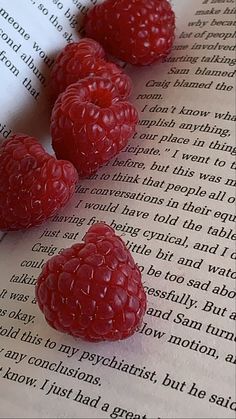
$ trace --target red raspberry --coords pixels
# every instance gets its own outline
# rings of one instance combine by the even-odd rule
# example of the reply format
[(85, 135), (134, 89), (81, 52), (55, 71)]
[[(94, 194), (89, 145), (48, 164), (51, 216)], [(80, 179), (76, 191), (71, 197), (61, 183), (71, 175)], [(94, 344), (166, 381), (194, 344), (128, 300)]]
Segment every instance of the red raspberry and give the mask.
[(123, 60), (132, 64), (145, 65), (150, 64), (156, 60), (166, 55), (170, 52), (174, 40), (175, 22), (175, 15), (168, 0), (105, 0), (105, 1), (91, 8), (85, 18), (85, 28), (86, 36), (93, 38), (102, 44), (105, 50), (109, 53)]
[(51, 125), (52, 145), (57, 157), (71, 161), (73, 163), (81, 177), (88, 176), (95, 172), (98, 168), (106, 163), (123, 149), (134, 133), (136, 124), (138, 119), (136, 110), (132, 104), (128, 102), (120, 101), (116, 88), (111, 80), (98, 77), (89, 77), (71, 85), (58, 98), (53, 109), (51, 119)]
[(95, 75), (110, 78), (116, 84), (121, 98), (126, 98), (130, 95), (131, 87), (131, 79), (122, 71), (121, 67), (117, 66), (116, 64), (105, 61), (103, 48), (95, 41), (91, 39), (85, 38), (78, 42), (69, 44), (65, 47), (57, 57), (52, 68), (50, 86), (53, 98), (57, 98), (59, 94), (65, 90), (69, 85), (86, 77)]
[(47, 153), (35, 138), (22, 134), (14, 134), (0, 146), (0, 230), (17, 230), (29, 228), (40, 224), (66, 204), (74, 192), (77, 174), (71, 163), (64, 161), (58, 161)]
[(98, 65), (92, 75), (108, 78), (115, 84), (119, 97), (124, 100), (128, 98), (130, 95), (132, 87), (132, 83), (130, 77), (126, 74), (124, 73), (122, 69), (115, 64), (110, 62), (105, 62), (105, 63)]
[(140, 325), (146, 308), (146, 295), (142, 285), (140, 271), (122, 240), (117, 236), (112, 228), (105, 224), (100, 223), (90, 227), (84, 238), (84, 243), (76, 244), (50, 259), (45, 265), (38, 279), (36, 287), (36, 299), (49, 325), (58, 330), (86, 340), (97, 342), (99, 341), (124, 339), (132, 335)]

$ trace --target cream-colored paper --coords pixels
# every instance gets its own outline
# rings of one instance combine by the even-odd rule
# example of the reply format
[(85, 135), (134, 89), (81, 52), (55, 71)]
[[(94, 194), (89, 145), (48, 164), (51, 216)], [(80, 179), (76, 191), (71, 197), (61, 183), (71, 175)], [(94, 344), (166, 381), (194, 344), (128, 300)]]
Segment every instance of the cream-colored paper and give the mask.
[[(124, 151), (90, 179), (80, 181), (75, 195), (66, 208), (42, 226), (26, 232), (7, 233), (0, 243), (0, 417), (5, 418), (16, 417), (135, 418), (235, 418), (235, 394), (235, 277), (235, 167), (236, 150), (234, 140), (235, 112), (234, 92), (235, 76), (235, 15), (234, 2), (217, 1), (181, 0), (172, 2), (176, 15), (176, 39), (172, 52), (163, 62), (142, 68), (127, 66), (126, 70), (134, 81), (132, 99), (139, 111), (139, 123), (136, 134)], [(34, 284), (44, 263), (61, 249), (81, 240), (90, 225), (97, 221), (106, 221), (123, 237), (143, 273), (143, 281), (148, 297), (148, 307), (141, 329), (131, 338), (122, 342), (93, 344), (74, 339), (53, 330), (46, 323), (34, 300)], [(6, 138), (15, 130), (38, 136), (50, 151), (49, 118), (46, 83), (55, 53), (69, 41), (79, 39), (75, 27), (82, 28), (81, 15), (96, 1), (79, 1), (0, 0), (0, 43), (1, 95), (0, 133)]]

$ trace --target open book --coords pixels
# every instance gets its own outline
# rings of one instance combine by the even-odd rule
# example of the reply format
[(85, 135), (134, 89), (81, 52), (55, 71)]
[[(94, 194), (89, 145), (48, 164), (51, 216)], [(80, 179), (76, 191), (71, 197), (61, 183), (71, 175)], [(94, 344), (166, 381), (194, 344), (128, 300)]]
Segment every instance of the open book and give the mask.
[[(74, 197), (65, 208), (40, 227), (22, 232), (3, 234), (0, 244), (0, 417), (135, 418), (234, 418), (236, 409), (235, 394), (235, 369), (236, 365), (235, 342), (236, 296), (235, 247), (235, 164), (236, 147), (234, 141), (235, 113), (234, 89), (235, 79), (235, 9), (233, 0), (173, 0), (172, 4), (176, 15), (176, 38), (171, 54), (160, 62), (143, 68), (125, 66), (134, 83), (131, 100), (139, 110), (139, 122), (136, 133), (124, 151), (89, 179), (79, 181)], [(97, 221), (106, 221), (122, 236), (142, 272), (143, 281), (148, 298), (148, 305), (142, 326), (131, 338), (120, 342), (92, 344), (62, 334), (50, 328), (35, 303), (34, 293), (36, 280), (44, 263), (53, 255), (81, 240), (90, 225)], [(51, 151), (49, 131), (50, 108), (47, 99), (47, 81), (55, 55), (67, 42), (76, 41), (83, 34), (82, 17), (97, 0), (57, 0), (0, 0), (0, 43), (1, 99), (0, 133), (5, 139), (13, 132), (24, 132), (37, 137)]]

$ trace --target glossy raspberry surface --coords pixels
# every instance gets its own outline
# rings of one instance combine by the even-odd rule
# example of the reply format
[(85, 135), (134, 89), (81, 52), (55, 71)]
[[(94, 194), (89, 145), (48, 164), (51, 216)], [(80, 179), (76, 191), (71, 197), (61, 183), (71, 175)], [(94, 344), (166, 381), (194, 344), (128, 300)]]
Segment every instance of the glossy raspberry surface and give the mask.
[(134, 133), (138, 118), (137, 111), (131, 103), (125, 101), (121, 101), (119, 95), (115, 86), (111, 80), (100, 77), (89, 77), (69, 86), (64, 93), (60, 95), (55, 103), (52, 113), (51, 120), (51, 127), (52, 145), (58, 159), (66, 159), (73, 163), (81, 177), (89, 176), (121, 151), (126, 145)]
[(132, 88), (132, 83), (130, 77), (126, 74), (123, 71), (119, 66), (111, 62), (103, 62), (96, 66), (95, 71), (91, 74), (90, 75), (98, 76), (110, 79), (115, 85), (120, 99), (127, 99), (130, 95)]
[(130, 95), (131, 89), (131, 80), (123, 71), (121, 67), (113, 63), (108, 62), (105, 58), (105, 53), (101, 45), (94, 40), (88, 38), (84, 38), (79, 41), (67, 45), (57, 56), (51, 71), (50, 86), (51, 93), (54, 100), (71, 84), (76, 82), (86, 77), (95, 75), (109, 78), (116, 84), (120, 97), (124, 99)]
[(84, 238), (84, 243), (76, 244), (50, 259), (45, 265), (36, 285), (36, 296), (39, 306), (50, 326), (58, 330), (86, 340), (97, 342), (105, 340), (109, 341), (124, 339), (132, 335), (140, 325), (146, 308), (146, 297), (141, 280), (141, 274), (130, 253), (121, 239), (115, 235), (114, 230), (106, 224), (98, 223), (90, 228)]
[(166, 55), (170, 52), (174, 40), (175, 24), (175, 15), (168, 0), (105, 0), (89, 10), (85, 18), (85, 28), (86, 36), (95, 39), (104, 47), (105, 51), (128, 63), (139, 65), (145, 65), (150, 64), (155, 61)]
[(66, 161), (58, 161), (47, 153), (35, 138), (22, 134), (14, 134), (0, 146), (0, 230), (17, 230), (29, 228), (40, 224), (55, 213), (66, 204), (74, 192), (75, 186), (77, 179), (77, 174), (72, 164)]

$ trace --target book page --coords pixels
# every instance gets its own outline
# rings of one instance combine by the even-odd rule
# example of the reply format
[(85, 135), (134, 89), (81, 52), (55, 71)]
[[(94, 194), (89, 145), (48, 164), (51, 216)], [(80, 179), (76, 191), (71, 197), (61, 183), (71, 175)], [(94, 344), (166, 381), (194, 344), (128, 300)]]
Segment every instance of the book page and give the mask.
[[(41, 140), (47, 143), (50, 103), (49, 75), (56, 55), (67, 43), (78, 41), (83, 33), (82, 20), (88, 9), (95, 4), (97, 0), (52, 0), (48, 1), (34, 0), (13, 1), (1, 0), (0, 9), (0, 60), (2, 84), (1, 99), (4, 106), (1, 112), (0, 123), (0, 133), (5, 139), (13, 132), (22, 132), (40, 136)], [(41, 123), (38, 123), (39, 118)]]
[[(236, 317), (235, 300), (235, 239), (235, 119), (235, 56), (234, 1), (181, 0), (172, 2), (176, 15), (176, 40), (171, 54), (160, 62), (147, 67), (125, 67), (135, 83), (131, 99), (139, 111), (139, 123), (136, 132), (124, 151), (94, 175), (78, 183), (75, 196), (64, 209), (41, 226), (28, 231), (5, 234), (0, 243), (1, 284), (0, 289), (0, 381), (1, 417), (151, 418), (234, 418), (236, 409), (235, 392), (235, 321)], [(93, 344), (68, 336), (49, 328), (34, 299), (35, 283), (45, 262), (64, 248), (81, 241), (88, 227), (98, 221), (104, 221), (111, 225), (126, 243), (142, 272), (143, 283), (148, 297), (148, 307), (142, 325), (135, 335), (124, 341)], [(45, 41), (41, 32), (38, 36), (48, 55), (52, 53), (52, 42)], [(52, 6), (60, 18), (61, 26), (69, 22), (57, 11), (55, 1), (47, 1), (47, 8)], [(17, 108), (9, 107), (4, 122), (10, 128), (10, 116)], [(37, 0), (27, 3), (27, 9), (37, 11)], [(43, 141), (50, 146), (50, 140), (46, 126)], [(30, 34), (39, 30), (28, 22), (27, 29)], [(71, 6), (61, 0), (63, 12)], [(75, 0), (69, 3), (80, 4)]]

